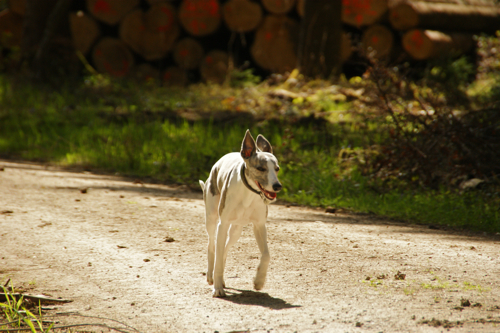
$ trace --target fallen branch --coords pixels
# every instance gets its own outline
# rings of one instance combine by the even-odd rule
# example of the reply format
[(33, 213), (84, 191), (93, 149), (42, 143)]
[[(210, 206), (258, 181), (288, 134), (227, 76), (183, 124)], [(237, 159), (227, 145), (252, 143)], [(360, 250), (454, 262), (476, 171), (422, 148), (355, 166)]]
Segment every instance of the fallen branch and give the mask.
[(0, 301), (6, 301), (8, 297), (8, 296), (16, 298), (16, 300), (22, 297), (25, 299), (38, 301), (45, 302), (69, 303), (74, 301), (71, 300), (59, 299), (57, 299), (42, 295), (27, 295), (20, 293), (11, 293), (7, 294), (3, 293), (0, 293)]

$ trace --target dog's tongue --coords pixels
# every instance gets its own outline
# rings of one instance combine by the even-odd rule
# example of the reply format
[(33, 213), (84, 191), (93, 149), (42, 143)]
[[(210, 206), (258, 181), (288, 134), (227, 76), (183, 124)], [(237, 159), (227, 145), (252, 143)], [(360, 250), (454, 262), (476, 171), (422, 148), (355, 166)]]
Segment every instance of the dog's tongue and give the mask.
[(256, 183), (261, 190), (265, 194), (268, 199), (274, 200), (276, 198), (277, 194), (278, 193), (266, 191), (260, 184), (261, 183), (256, 182)]
[(277, 195), (275, 192), (269, 192), (264, 190), (267, 195), (270, 199), (275, 199)]

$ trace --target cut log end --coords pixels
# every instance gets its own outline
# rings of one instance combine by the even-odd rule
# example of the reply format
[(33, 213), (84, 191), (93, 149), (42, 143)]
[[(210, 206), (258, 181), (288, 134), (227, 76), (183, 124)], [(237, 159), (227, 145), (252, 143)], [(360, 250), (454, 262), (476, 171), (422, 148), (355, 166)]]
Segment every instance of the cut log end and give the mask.
[(405, 31), (414, 28), (421, 28), (439, 30), (469, 32), (493, 32), (500, 29), (500, 8), (497, 6), (482, 6), (470, 5), (459, 3), (441, 3), (417, 1), (413, 2), (404, 2), (394, 6), (391, 10), (389, 16), (389, 20), (392, 26), (397, 30)]
[(285, 14), (292, 10), (293, 7), (295, 6), (296, 0), (261, 0), (262, 3), (266, 10), (273, 14)]
[(200, 63), (203, 58), (204, 52), (202, 45), (194, 39), (189, 37), (181, 40), (174, 46), (173, 55), (174, 60), (180, 68), (189, 69), (194, 69), (198, 67)]
[(130, 11), (139, 5), (139, 0), (87, 0), (87, 8), (90, 13), (96, 18), (101, 21), (110, 25), (115, 25)]
[(369, 27), (363, 32), (361, 42), (364, 53), (368, 55), (368, 54), (378, 59), (382, 59), (387, 57), (392, 53), (394, 41), (394, 37), (392, 31), (388, 28), (382, 25), (375, 24)]
[(201, 64), (200, 69), (200, 73), (202, 77), (206, 82), (210, 82), (214, 83), (221, 84), (225, 81), (227, 75), (229, 58), (227, 53), (223, 51), (217, 50), (212, 50), (205, 56)]
[(22, 38), (23, 32), (23, 17), (20, 15), (8, 9), (6, 9), (0, 12), (0, 44), (2, 47), (11, 48), (15, 47), (20, 46)]
[(70, 13), (70, 18), (69, 16), (71, 34), (73, 42), (75, 49), (79, 51), (83, 54), (87, 54), (94, 43), (100, 35), (100, 31), (97, 22), (92, 18), (81, 11), (75, 13)]
[(127, 14), (120, 24), (119, 34), (121, 39), (127, 43), (135, 52), (139, 54), (147, 60), (157, 60), (164, 57), (171, 51), (180, 31), (176, 18), (174, 8), (170, 5), (166, 3), (160, 3), (152, 6), (147, 12), (143, 12), (141, 9), (137, 9)]
[(345, 23), (358, 28), (376, 23), (382, 20), (386, 14), (388, 10), (388, 5), (387, 0), (359, 0), (355, 1), (343, 1), (342, 14), (342, 21)]
[(391, 24), (394, 29), (404, 31), (418, 26), (419, 22), (418, 15), (411, 5), (407, 3), (402, 3), (391, 9), (389, 16), (389, 20)]
[(450, 34), (437, 31), (414, 29), (405, 33), (402, 40), (404, 49), (413, 59), (420, 60), (424, 60), (446, 56), (466, 53), (474, 47), (473, 35), (469, 34), (456, 33)]
[(218, 0), (183, 0), (180, 6), (178, 14), (181, 25), (189, 34), (196, 36), (203, 36), (208, 35), (216, 31), (220, 24), (221, 20), (220, 5)]
[(297, 56), (296, 51), (299, 26), (297, 22), (289, 17), (278, 15), (270, 15), (265, 17), (262, 25), (257, 29), (254, 42), (251, 48), (251, 54), (256, 63), (263, 68), (275, 72), (282, 73), (293, 70), (297, 65)]
[(262, 10), (260, 4), (247, 0), (230, 0), (224, 4), (222, 11), (224, 20), (228, 28), (233, 31), (242, 33), (251, 31), (257, 28), (262, 19)]
[(118, 39), (106, 37), (101, 39), (94, 48), (92, 53), (92, 57), (94, 65), (99, 72), (109, 74), (116, 77), (124, 77), (129, 74), (134, 64), (134, 59), (133, 55), (124, 42)]

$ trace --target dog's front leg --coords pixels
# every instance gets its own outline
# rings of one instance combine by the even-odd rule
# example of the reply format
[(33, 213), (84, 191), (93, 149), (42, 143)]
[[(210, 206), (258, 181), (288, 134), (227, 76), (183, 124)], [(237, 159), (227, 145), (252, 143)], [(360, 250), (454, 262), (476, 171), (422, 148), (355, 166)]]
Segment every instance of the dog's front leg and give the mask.
[(223, 277), (224, 273), (224, 255), (229, 224), (225, 223), (221, 219), (217, 227), (216, 245), (215, 258), (214, 281), (213, 292), (213, 297), (225, 297), (224, 285), (224, 281)]
[(263, 287), (266, 279), (267, 271), (270, 259), (270, 256), (267, 243), (267, 232), (265, 224), (254, 224), (254, 229), (253, 227), (254, 232), (261, 254), (261, 258), (260, 263), (258, 267), (256, 276), (254, 280), (254, 288), (257, 290), (261, 290)]

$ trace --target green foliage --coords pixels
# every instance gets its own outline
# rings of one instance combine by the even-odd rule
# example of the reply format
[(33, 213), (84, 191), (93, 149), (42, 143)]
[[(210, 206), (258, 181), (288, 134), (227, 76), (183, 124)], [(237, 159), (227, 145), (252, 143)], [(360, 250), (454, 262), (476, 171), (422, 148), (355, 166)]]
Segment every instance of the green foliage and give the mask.
[[(27, 325), (33, 333), (39, 332), (46, 333), (50, 332), (54, 324), (52, 322), (48, 328), (44, 328), (42, 314), (40, 304), (38, 307), (39, 311), (38, 316), (35, 315), (24, 306), (24, 297), (22, 296), (17, 299), (6, 287), (2, 286), (3, 293), (6, 299), (5, 303), (0, 303), (0, 308), (7, 322), (0, 325), (0, 330), (16, 327), (20, 328)], [(37, 324), (37, 327), (33, 324)]]
[(475, 71), (474, 65), (467, 56), (463, 56), (451, 61), (448, 59), (439, 59), (432, 62), (427, 67), (426, 80), (441, 84), (448, 90), (463, 89), (467, 87), (473, 77), (474, 77)]
[(236, 88), (241, 88), (253, 86), (257, 84), (262, 80), (259, 76), (254, 75), (253, 70), (254, 69), (246, 69), (244, 70), (234, 70), (230, 72), (230, 86)]
[[(361, 123), (353, 118), (350, 122), (301, 117), (299, 121), (277, 118), (259, 122), (243, 117), (226, 120), (217, 119), (218, 114), (214, 111), (212, 120), (187, 121), (177, 116), (176, 110), (223, 110), (223, 102), (233, 95), (236, 101), (248, 92), (210, 86), (197, 86), (184, 91), (155, 88), (145, 89), (126, 83), (116, 83), (102, 77), (90, 78), (80, 87), (57, 91), (45, 91), (31, 85), (15, 86), (4, 78), (0, 78), (0, 101), (4, 107), (0, 111), (0, 156), (4, 156), (112, 171), (127, 175), (154, 177), (164, 181), (188, 184), (197, 189), (197, 179), (206, 179), (213, 164), (226, 153), (239, 150), (244, 131), (249, 128), (254, 136), (261, 132), (271, 141), (281, 166), (280, 178), (285, 186), (278, 198), (302, 205), (341, 207), (360, 212), (367, 212), (417, 222), (449, 225), (493, 232), (500, 231), (500, 218), (496, 201), (471, 193), (462, 194), (442, 189), (431, 191), (405, 187), (405, 183), (389, 184), (367, 176), (372, 172), (366, 160), (379, 153), (375, 147), (388, 138), (387, 127), (374, 121)], [(289, 102), (299, 110), (310, 107), (309, 102), (298, 105)]]

